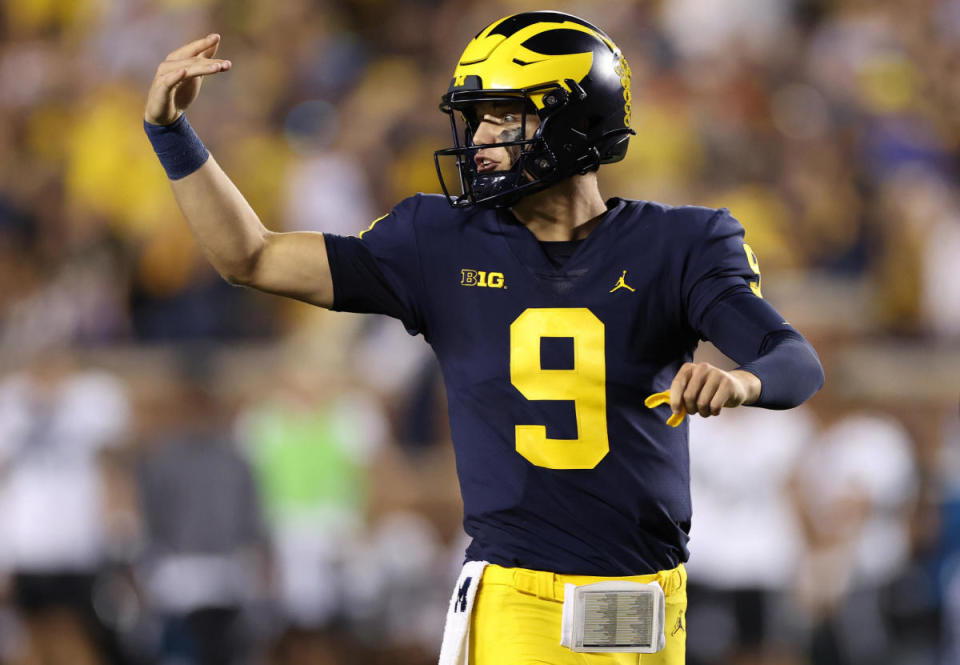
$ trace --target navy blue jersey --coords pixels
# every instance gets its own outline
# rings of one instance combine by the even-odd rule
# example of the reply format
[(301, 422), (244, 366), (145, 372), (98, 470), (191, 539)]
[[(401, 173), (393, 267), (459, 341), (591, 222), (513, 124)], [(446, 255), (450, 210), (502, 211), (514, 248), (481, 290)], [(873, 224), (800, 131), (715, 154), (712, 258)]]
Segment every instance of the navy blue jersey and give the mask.
[(442, 196), (419, 195), (406, 199), (357, 238), (327, 236), (336, 310), (384, 313), (401, 319), (410, 333), (422, 333), (439, 358), (448, 395), (450, 423), (464, 505), (464, 529), (473, 539), (466, 556), (499, 564), (577, 574), (617, 576), (643, 574), (674, 567), (688, 558), (687, 543), (691, 517), (687, 422), (674, 429), (665, 424), (668, 408), (646, 409), (644, 397), (666, 389), (705, 333), (701, 325), (705, 312), (725, 293), (747, 287), (759, 293), (757, 261), (743, 241), (743, 227), (724, 210), (611, 199), (605, 216), (560, 268), (551, 262), (532, 233), (506, 210), (453, 210)]

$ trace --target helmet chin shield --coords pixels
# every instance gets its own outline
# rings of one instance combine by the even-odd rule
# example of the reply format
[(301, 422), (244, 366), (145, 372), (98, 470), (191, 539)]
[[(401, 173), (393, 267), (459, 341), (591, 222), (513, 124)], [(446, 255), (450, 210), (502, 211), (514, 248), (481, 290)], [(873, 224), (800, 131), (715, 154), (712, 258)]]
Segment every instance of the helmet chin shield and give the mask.
[[(487, 26), (468, 45), (459, 62), (447, 93), (443, 97), (439, 108), (450, 116), (453, 147), (434, 152), (435, 165), (443, 192), (452, 206), (510, 207), (523, 197), (574, 175), (596, 170), (600, 164), (619, 161), (625, 154), (630, 135), (636, 134), (630, 126), (630, 71), (625, 59), (607, 35), (582, 19), (561, 12), (541, 11), (508, 16)], [(522, 106), (521, 132), (501, 135), (496, 143), (481, 145), (472, 143), (479, 123), (476, 112), (477, 103), (514, 103)], [(482, 149), (505, 148), (512, 157), (509, 170), (478, 169), (475, 157)], [(540, 123), (531, 136), (524, 135), (528, 114), (537, 113)], [(460, 194), (454, 194), (450, 185), (459, 180)]]

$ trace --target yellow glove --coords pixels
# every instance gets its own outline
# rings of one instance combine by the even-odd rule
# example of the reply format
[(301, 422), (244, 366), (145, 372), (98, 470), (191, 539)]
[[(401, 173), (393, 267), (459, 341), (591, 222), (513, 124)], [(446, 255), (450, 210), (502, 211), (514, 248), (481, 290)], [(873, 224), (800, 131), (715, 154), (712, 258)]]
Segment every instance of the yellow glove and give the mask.
[[(653, 408), (665, 404), (669, 405), (670, 399), (670, 391), (665, 391), (653, 394), (646, 398), (644, 403), (646, 407)], [(671, 415), (666, 422), (670, 427), (677, 427), (683, 420), (687, 413), (684, 405), (681, 404), (679, 412)]]

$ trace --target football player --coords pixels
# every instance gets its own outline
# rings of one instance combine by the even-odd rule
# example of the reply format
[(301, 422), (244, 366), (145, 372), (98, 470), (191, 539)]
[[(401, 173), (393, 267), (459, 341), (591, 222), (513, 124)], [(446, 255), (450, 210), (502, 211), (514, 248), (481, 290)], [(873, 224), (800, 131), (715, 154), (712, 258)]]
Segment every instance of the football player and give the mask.
[[(684, 662), (687, 543), (691, 517), (686, 413), (707, 417), (744, 404), (783, 410), (809, 399), (824, 379), (813, 347), (762, 298), (758, 260), (744, 240), (744, 229), (727, 211), (602, 197), (597, 184), (598, 167), (624, 158), (631, 135), (630, 68), (612, 39), (589, 21), (547, 10), (512, 15), (487, 26), (466, 46), (440, 108), (450, 116), (454, 145), (434, 155), (445, 196), (418, 194), (402, 201), (357, 237), (269, 231), (192, 131), (182, 111), (197, 97), (202, 77), (230, 70), (231, 62), (215, 58), (220, 36), (211, 35), (176, 50), (160, 65), (146, 101), (145, 126), (185, 216), (214, 267), (229, 281), (341, 311), (383, 313), (400, 319), (411, 334), (423, 334), (439, 358), (448, 394), (449, 414), (470, 543), (463, 572), (451, 601), (440, 661), (484, 665), (551, 663), (671, 664)], [(708, 339), (741, 365), (731, 372), (690, 360), (699, 339)], [(455, 167), (457, 188), (445, 176), (444, 159)]]

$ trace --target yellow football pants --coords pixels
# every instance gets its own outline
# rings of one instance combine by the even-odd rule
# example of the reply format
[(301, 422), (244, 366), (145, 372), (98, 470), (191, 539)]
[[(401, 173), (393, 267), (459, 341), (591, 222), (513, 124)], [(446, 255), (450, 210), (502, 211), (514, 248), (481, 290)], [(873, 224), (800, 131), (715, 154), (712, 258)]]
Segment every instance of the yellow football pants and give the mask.
[[(469, 646), (470, 665), (682, 665), (685, 661), (686, 617), (686, 572), (682, 564), (676, 568), (649, 575), (614, 578), (558, 574), (519, 568), (505, 568), (495, 565), (487, 566), (479, 585), (471, 619)], [(605, 580), (621, 580), (645, 583), (657, 580), (665, 592), (665, 648), (656, 654), (619, 653), (576, 653), (560, 645), (562, 608), (565, 583), (584, 585)]]

